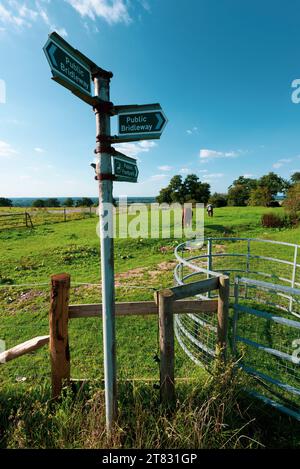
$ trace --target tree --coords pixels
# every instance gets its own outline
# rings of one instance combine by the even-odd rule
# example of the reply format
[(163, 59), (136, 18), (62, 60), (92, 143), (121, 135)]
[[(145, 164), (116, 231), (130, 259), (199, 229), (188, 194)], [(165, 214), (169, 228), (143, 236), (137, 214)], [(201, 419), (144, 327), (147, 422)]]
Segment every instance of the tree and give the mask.
[(262, 176), (258, 181), (258, 185), (262, 187), (264, 187), (268, 189), (273, 199), (277, 194), (277, 193), (281, 192), (285, 193), (291, 185), (287, 181), (273, 172), (271, 172), (266, 175)]
[(253, 189), (257, 187), (257, 179), (247, 178), (241, 175), (238, 179), (234, 180), (231, 186), (229, 186), (228, 195), (228, 205), (235, 206), (246, 206), (250, 197), (250, 194)]
[(295, 184), (300, 182), (300, 172), (297, 172), (293, 173), (290, 179), (291, 179), (292, 184)]
[(224, 194), (215, 192), (215, 193), (211, 195), (209, 199), (209, 203), (213, 205), (215, 207), (223, 207), (227, 206), (227, 201), (228, 197), (227, 194)]
[(182, 180), (182, 176), (178, 175), (174, 175), (171, 180), (168, 187), (170, 191), (171, 195), (172, 202), (176, 202), (183, 203), (184, 201), (184, 185)]
[(300, 182), (298, 182), (291, 186), (288, 191), (286, 199), (283, 201), (283, 205), (285, 209), (293, 214), (295, 214), (300, 211)]
[(7, 199), (7, 198), (0, 197), (0, 206), (3, 207), (12, 207), (13, 205), (13, 203), (11, 199)]
[(192, 200), (201, 203), (207, 203), (210, 195), (210, 185), (207, 183), (201, 183), (198, 177), (194, 174), (191, 174), (186, 177), (184, 181), (182, 180), (182, 176), (178, 175), (173, 176), (168, 186), (160, 190), (159, 194), (156, 199), (158, 203), (167, 203), (169, 204), (173, 202), (183, 203)]
[(33, 201), (32, 206), (33, 207), (37, 208), (41, 208), (45, 207), (45, 201), (42, 199), (37, 199)]
[(168, 187), (160, 190), (159, 194), (156, 198), (156, 201), (160, 204), (164, 203), (171, 204), (172, 202), (172, 193), (169, 187)]
[(85, 198), (79, 199), (76, 202), (76, 207), (89, 207), (93, 206), (94, 203), (92, 199), (87, 197), (83, 197)]
[(228, 193), (228, 205), (233, 206), (246, 206), (250, 196), (250, 193), (246, 187), (240, 184), (236, 184), (238, 185), (234, 185), (230, 186)]
[(196, 202), (207, 203), (210, 196), (210, 185), (207, 183), (201, 183), (198, 177), (194, 174), (189, 174), (186, 178), (183, 184), (184, 201), (195, 200)]
[(60, 207), (60, 203), (58, 199), (56, 198), (50, 198), (45, 201), (45, 207)]
[(241, 185), (249, 192), (257, 186), (257, 180), (252, 178), (250, 178), (243, 176), (239, 176), (238, 179), (234, 180), (233, 183), (229, 188), (229, 190), (232, 186)]
[(74, 205), (74, 200), (71, 198), (66, 198), (64, 202), (64, 206), (69, 207), (73, 207)]
[(255, 206), (264, 206), (266, 207), (270, 205), (272, 201), (272, 195), (268, 187), (260, 186), (259, 186), (255, 188), (250, 192), (250, 197), (248, 201), (248, 205)]

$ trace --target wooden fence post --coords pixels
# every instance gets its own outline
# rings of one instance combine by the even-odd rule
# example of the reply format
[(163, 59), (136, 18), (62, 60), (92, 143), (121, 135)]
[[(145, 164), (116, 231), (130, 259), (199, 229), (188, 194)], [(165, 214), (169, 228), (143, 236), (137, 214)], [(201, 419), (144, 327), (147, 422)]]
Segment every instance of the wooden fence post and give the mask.
[(217, 317), (218, 319), (217, 332), (218, 346), (221, 351), (221, 354), (224, 361), (226, 361), (227, 345), (228, 318), (229, 312), (229, 308), (230, 280), (228, 276), (219, 276), (219, 284), (218, 307)]
[(157, 295), (159, 315), (159, 329), (160, 351), (160, 394), (162, 403), (168, 406), (172, 406), (175, 401), (175, 389), (174, 366), (174, 335), (173, 312), (174, 293), (170, 290), (166, 289), (165, 290), (159, 291)]
[(49, 317), (50, 335), (50, 352), (51, 366), (52, 388), (52, 398), (56, 398), (60, 395), (64, 382), (68, 384), (70, 380), (70, 359), (68, 335), (68, 311), (69, 303), (70, 281), (70, 275), (66, 274), (51, 275), (51, 300)]

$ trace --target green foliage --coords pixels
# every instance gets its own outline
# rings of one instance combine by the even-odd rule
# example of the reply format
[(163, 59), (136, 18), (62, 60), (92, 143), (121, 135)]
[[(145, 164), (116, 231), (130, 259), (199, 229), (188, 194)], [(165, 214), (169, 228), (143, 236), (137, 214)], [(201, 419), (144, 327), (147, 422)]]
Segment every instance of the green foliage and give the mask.
[(38, 208), (42, 208), (46, 206), (45, 204), (45, 200), (41, 199), (37, 199), (32, 202), (32, 207)]
[(271, 172), (258, 179), (247, 178), (241, 175), (238, 179), (234, 180), (228, 191), (228, 205), (233, 206), (244, 206), (248, 205), (257, 206), (269, 206), (278, 192), (286, 192), (290, 186), (289, 182), (279, 176), (273, 172)]
[(289, 212), (294, 214), (296, 215), (300, 210), (300, 182), (298, 182), (293, 185), (290, 188), (287, 193), (287, 196), (283, 203), (284, 208)]
[(263, 206), (265, 207), (269, 206), (272, 201), (272, 195), (268, 187), (260, 186), (257, 187), (251, 190), (250, 195), (248, 202), (248, 205), (255, 206)]
[(45, 208), (47, 207), (56, 208), (60, 207), (60, 203), (58, 199), (56, 198), (50, 198), (48, 199), (37, 199), (33, 201), (32, 206), (32, 207), (39, 208)]
[(246, 206), (250, 195), (250, 193), (246, 187), (240, 184), (238, 184), (230, 187), (228, 193), (228, 205), (231, 206)]
[(45, 207), (53, 207), (55, 208), (60, 207), (60, 203), (58, 199), (56, 198), (50, 198), (45, 201)]
[(91, 198), (85, 197), (81, 199), (78, 199), (76, 202), (76, 207), (92, 207), (94, 204), (93, 200)]
[(207, 203), (210, 195), (210, 185), (207, 183), (201, 183), (198, 177), (194, 173), (189, 175), (188, 174), (183, 182), (182, 176), (178, 175), (173, 176), (168, 186), (162, 189), (156, 199), (158, 203), (167, 203), (169, 204), (173, 202), (183, 203), (190, 200), (193, 200), (200, 203)]
[(8, 199), (9, 198), (0, 197), (0, 207), (12, 207), (13, 205), (13, 204), (12, 200)]
[(286, 191), (289, 187), (289, 182), (284, 179), (273, 172), (271, 172), (266, 175), (262, 176), (258, 181), (258, 185), (262, 187), (267, 188), (272, 197), (274, 197), (280, 192), (286, 192)]
[(219, 193), (215, 192), (215, 193), (211, 195), (208, 202), (217, 208), (227, 206), (227, 201), (228, 198), (226, 194)]
[(74, 205), (74, 200), (71, 198), (66, 198), (66, 200), (65, 200), (63, 205), (67, 207), (73, 207)]
[(291, 179), (292, 184), (300, 183), (300, 172), (296, 172), (294, 173), (293, 173), (290, 179)]

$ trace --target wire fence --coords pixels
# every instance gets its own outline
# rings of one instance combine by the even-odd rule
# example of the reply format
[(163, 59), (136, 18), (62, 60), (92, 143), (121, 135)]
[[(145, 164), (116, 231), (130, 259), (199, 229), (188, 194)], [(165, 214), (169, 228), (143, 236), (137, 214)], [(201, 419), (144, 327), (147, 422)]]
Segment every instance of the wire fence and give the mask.
[(31, 228), (40, 225), (65, 222), (75, 220), (85, 219), (91, 217), (95, 217), (97, 214), (97, 207), (79, 207), (77, 208), (68, 208), (52, 209), (48, 208), (32, 209), (21, 212), (16, 212), (12, 210), (10, 213), (0, 213), (0, 230), (4, 230), (24, 227)]

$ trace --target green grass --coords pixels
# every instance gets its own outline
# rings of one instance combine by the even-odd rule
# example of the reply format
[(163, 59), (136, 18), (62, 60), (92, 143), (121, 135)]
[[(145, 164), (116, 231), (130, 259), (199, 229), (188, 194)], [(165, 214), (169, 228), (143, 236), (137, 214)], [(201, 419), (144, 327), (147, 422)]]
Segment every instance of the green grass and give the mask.
[[(288, 438), (294, 422), (238, 393), (231, 396), (228, 406), (232, 413), (224, 413), (224, 430), (215, 431), (218, 418), (209, 393), (218, 393), (216, 383), (205, 386), (209, 375), (192, 364), (176, 343), (176, 376), (182, 378), (194, 378), (198, 384), (194, 393), (194, 384), (179, 385), (179, 399), (177, 413), (170, 418), (164, 415), (161, 408), (156, 411), (158, 395), (151, 385), (159, 382), (159, 369), (154, 357), (158, 351), (158, 319), (150, 317), (140, 318), (118, 318), (116, 322), (118, 373), (119, 379), (152, 379), (152, 384), (133, 384), (129, 391), (124, 384), (120, 391), (121, 412), (118, 437), (113, 443), (114, 447), (169, 447), (222, 447), (299, 446), (299, 435)], [(62, 223), (38, 226), (33, 230), (23, 228), (0, 231), (1, 258), (0, 271), (0, 337), (11, 347), (32, 337), (48, 333), (49, 279), (51, 274), (65, 272), (71, 273), (71, 303), (93, 303), (101, 301), (100, 282), (99, 240), (96, 234), (96, 217)], [(103, 433), (103, 397), (96, 383), (84, 394), (69, 396), (54, 406), (49, 403), (49, 355), (46, 347), (37, 352), (1, 366), (0, 397), (3, 406), (0, 419), (1, 445), (13, 447), (96, 447), (106, 445)], [(145, 235), (137, 239), (115, 239), (116, 301), (134, 301), (153, 300), (153, 291), (173, 285), (174, 247), (183, 240), (165, 239), (148, 239)], [(257, 237), (299, 243), (300, 229), (263, 229), (260, 223), (261, 215), (266, 212), (284, 213), (281, 208), (268, 209), (257, 207), (238, 208), (228, 207), (216, 210), (212, 219), (205, 218), (205, 236), (219, 237), (226, 236)], [(99, 380), (103, 379), (102, 324), (100, 318), (70, 320), (71, 373), (73, 378), (86, 378)], [(210, 410), (207, 415), (212, 418), (206, 429), (214, 435), (209, 438), (202, 425), (200, 433), (194, 433), (206, 404)], [(42, 426), (47, 421), (46, 430), (39, 432), (30, 429), (35, 421)], [(92, 416), (96, 403), (100, 409), (97, 423)], [(283, 247), (279, 255), (291, 256)], [(271, 431), (266, 433), (264, 423), (268, 421)], [(80, 429), (83, 424), (83, 415), (86, 422), (83, 433)], [(232, 245), (233, 250), (241, 246)], [(240, 432), (244, 424), (247, 429)]]

